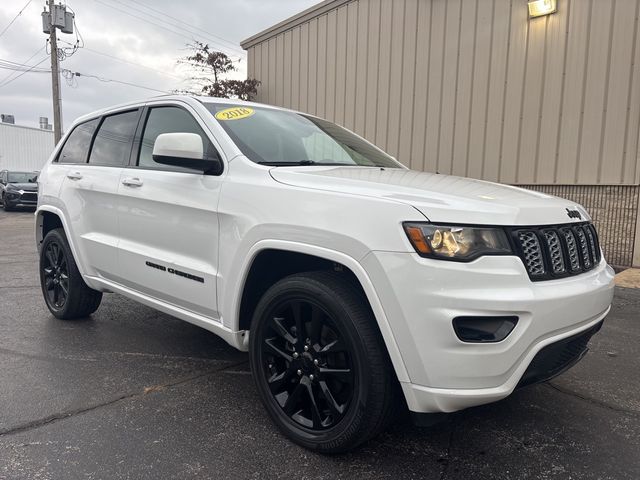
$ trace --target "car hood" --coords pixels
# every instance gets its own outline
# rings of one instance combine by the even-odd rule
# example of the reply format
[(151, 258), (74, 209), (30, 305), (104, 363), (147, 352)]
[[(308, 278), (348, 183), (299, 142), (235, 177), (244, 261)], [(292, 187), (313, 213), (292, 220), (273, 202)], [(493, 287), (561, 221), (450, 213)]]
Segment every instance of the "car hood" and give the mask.
[[(433, 222), (445, 222), (467, 224), (504, 225), (538, 225), (572, 223), (590, 219), (584, 208), (573, 202), (542, 193), (480, 180), (401, 169), (385, 169), (369, 167), (337, 167), (305, 166), (301, 167), (275, 167), (270, 170), (271, 176), (280, 183), (300, 187), (382, 198), (411, 205)], [(567, 209), (579, 211), (580, 215), (569, 216)]]
[(7, 187), (11, 187), (17, 189), (17, 190), (30, 191), (36, 191), (37, 189), (37, 183), (9, 183), (8, 182)]

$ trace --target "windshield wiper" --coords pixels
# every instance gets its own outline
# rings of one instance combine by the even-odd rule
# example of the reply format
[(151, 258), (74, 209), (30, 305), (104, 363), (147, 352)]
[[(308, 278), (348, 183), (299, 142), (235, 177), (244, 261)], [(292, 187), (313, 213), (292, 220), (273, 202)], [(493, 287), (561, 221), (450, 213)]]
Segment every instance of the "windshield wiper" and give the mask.
[(302, 160), (298, 161), (262, 161), (257, 163), (261, 165), (274, 166), (337, 166), (357, 166), (357, 164), (346, 163), (324, 162), (317, 162), (313, 160)]

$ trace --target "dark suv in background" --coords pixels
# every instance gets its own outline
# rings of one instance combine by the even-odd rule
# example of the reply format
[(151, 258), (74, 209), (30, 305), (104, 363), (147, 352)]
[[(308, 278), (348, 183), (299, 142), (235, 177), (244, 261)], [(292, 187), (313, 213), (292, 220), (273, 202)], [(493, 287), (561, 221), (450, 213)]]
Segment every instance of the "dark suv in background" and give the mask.
[(16, 172), (4, 170), (0, 172), (0, 200), (5, 211), (9, 211), (19, 206), (32, 207), (37, 207), (38, 191), (37, 180), (39, 172)]

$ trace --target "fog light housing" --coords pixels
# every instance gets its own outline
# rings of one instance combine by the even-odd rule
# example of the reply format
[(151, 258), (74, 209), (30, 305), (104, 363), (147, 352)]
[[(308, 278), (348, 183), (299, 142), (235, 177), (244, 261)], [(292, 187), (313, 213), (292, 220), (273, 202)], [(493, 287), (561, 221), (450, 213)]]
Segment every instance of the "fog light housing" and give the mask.
[(458, 338), (462, 341), (468, 343), (493, 343), (502, 341), (513, 331), (518, 321), (518, 316), (461, 316), (453, 319), (453, 328)]

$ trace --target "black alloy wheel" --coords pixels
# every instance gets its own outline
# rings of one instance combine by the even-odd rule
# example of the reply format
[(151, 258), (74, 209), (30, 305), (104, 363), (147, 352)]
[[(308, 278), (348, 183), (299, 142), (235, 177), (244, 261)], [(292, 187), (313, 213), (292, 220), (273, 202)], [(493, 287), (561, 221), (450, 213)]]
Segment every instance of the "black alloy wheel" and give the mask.
[(334, 320), (322, 306), (312, 300), (301, 298), (288, 298), (277, 305), (268, 315), (268, 325), (261, 344), (262, 374), (266, 379), (272, 395), (285, 414), (296, 423), (313, 430), (320, 430), (332, 427), (343, 418), (353, 397), (355, 381), (351, 356)]
[(86, 317), (97, 310), (101, 302), (102, 293), (92, 289), (86, 284), (77, 266), (63, 228), (57, 228), (48, 232), (45, 236), (40, 247), (40, 277), (42, 293), (48, 308), (53, 315), (60, 319), (74, 319)]
[(339, 453), (349, 451), (382, 431), (393, 418), (399, 387), (375, 319), (364, 294), (357, 284), (343, 274), (331, 271), (317, 271), (295, 274), (278, 281), (265, 292), (255, 309), (249, 334), (251, 371), (262, 403), (278, 428), (293, 441), (307, 448), (326, 453)]
[(69, 295), (69, 275), (67, 259), (63, 248), (55, 241), (50, 241), (47, 245), (44, 254), (44, 263), (43, 268), (45, 293), (48, 300), (48, 304), (57, 309), (62, 309)]

